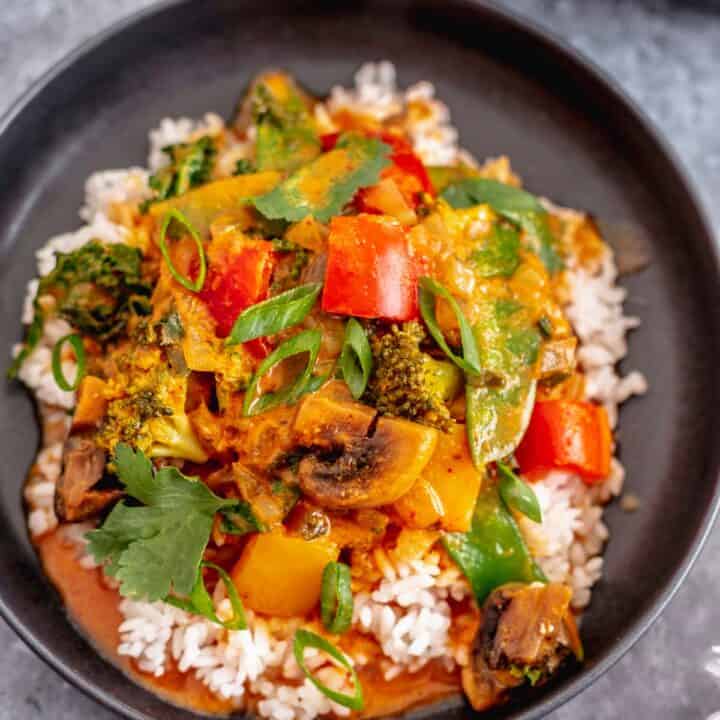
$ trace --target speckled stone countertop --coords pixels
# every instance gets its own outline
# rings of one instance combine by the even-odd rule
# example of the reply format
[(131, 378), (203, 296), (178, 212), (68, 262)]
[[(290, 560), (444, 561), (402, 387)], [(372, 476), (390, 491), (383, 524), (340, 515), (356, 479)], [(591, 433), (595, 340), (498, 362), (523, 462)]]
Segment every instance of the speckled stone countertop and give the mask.
[[(586, 54), (614, 78), (646, 110), (681, 156), (700, 190), (713, 222), (720, 229), (720, 114), (720, 2), (643, 0), (506, 0), (502, 3), (550, 28)], [(668, 609), (630, 653), (592, 687), (552, 715), (552, 720), (616, 720), (646, 717), (656, 720), (720, 720), (720, 679), (705, 669), (712, 660), (711, 646), (720, 644), (720, 574), (715, 560), (720, 552), (720, 529), (718, 525), (691, 574)], [(26, 87), (76, 45), (123, 16), (152, 4), (152, 0), (0, 0), (0, 113), (4, 111)], [(0, 719), (111, 720), (117, 717), (88, 699), (48, 669), (0, 620)], [(720, 673), (720, 655), (715, 656)]]

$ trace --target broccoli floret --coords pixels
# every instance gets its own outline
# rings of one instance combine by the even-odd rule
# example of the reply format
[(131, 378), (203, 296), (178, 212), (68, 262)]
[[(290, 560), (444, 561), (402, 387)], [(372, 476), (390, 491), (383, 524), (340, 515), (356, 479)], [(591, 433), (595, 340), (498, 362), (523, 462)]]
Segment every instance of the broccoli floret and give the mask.
[(213, 139), (208, 136), (204, 136), (192, 143), (181, 143), (164, 147), (163, 151), (169, 158), (170, 164), (161, 169), (150, 177), (148, 182), (150, 187), (154, 192), (154, 196), (151, 201), (145, 203), (142, 209), (146, 210), (150, 203), (163, 200), (183, 194), (192, 188), (207, 182), (210, 178), (217, 150)]
[(365, 398), (383, 414), (398, 415), (447, 431), (452, 421), (447, 403), (456, 395), (462, 382), (461, 372), (451, 363), (436, 360), (419, 348), (426, 337), (423, 327), (418, 322), (409, 322), (400, 327), (393, 325), (389, 332), (381, 336), (374, 335), (371, 342), (374, 358), (373, 371)]
[(108, 393), (111, 397), (104, 417), (97, 434), (97, 443), (112, 454), (118, 442), (124, 442), (142, 451), (150, 457), (170, 457), (205, 463), (207, 457), (195, 434), (185, 411), (185, 401), (187, 389), (187, 376), (173, 371), (160, 348), (139, 347), (130, 353), (117, 358), (118, 372), (109, 383)]

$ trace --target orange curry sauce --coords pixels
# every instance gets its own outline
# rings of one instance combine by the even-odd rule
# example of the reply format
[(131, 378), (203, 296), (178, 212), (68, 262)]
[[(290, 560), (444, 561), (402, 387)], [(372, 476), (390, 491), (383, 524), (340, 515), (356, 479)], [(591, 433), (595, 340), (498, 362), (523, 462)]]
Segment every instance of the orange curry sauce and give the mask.
[[(77, 547), (56, 530), (40, 538), (36, 544), (45, 572), (59, 592), (72, 623), (80, 629), (102, 656), (110, 661), (133, 679), (172, 703), (204, 714), (229, 715), (235, 707), (232, 702), (218, 698), (191, 672), (181, 673), (171, 663), (163, 676), (157, 677), (141, 672), (129, 658), (118, 654), (117, 649), (120, 639), (118, 629), (123, 619), (118, 607), (120, 600), (118, 593), (104, 582), (101, 569), (84, 569), (78, 561)], [(432, 662), (414, 674), (404, 673), (390, 681), (384, 680), (378, 668), (371, 666), (358, 670), (366, 702), (365, 710), (358, 717), (375, 718), (400, 712), (413, 707), (430, 703), (461, 692), (458, 672), (448, 672), (438, 662)]]

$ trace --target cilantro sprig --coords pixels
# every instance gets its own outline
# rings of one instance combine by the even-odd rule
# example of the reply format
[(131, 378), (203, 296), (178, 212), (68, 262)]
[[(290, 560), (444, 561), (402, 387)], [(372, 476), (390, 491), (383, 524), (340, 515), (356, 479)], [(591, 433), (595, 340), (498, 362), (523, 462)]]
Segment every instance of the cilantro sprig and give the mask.
[(301, 167), (271, 191), (254, 199), (253, 204), (262, 215), (270, 219), (282, 219), (292, 222), (301, 220), (310, 214), (321, 222), (326, 222), (339, 213), (359, 189), (377, 183), (382, 170), (390, 164), (391, 147), (375, 138), (369, 138), (348, 132), (339, 139), (333, 150), (321, 155), (311, 162)]
[(88, 533), (89, 551), (97, 561), (105, 564), (105, 572), (119, 581), (121, 594), (126, 597), (141, 598), (149, 601), (166, 600), (171, 597), (198, 597), (203, 555), (212, 529), (215, 512), (238, 506), (237, 499), (223, 499), (212, 493), (204, 483), (184, 475), (177, 468), (169, 466), (155, 471), (149, 459), (140, 451), (135, 451), (125, 444), (119, 443), (116, 448), (114, 461), (118, 476), (130, 497), (142, 504), (133, 504), (123, 501), (116, 505), (101, 527)]

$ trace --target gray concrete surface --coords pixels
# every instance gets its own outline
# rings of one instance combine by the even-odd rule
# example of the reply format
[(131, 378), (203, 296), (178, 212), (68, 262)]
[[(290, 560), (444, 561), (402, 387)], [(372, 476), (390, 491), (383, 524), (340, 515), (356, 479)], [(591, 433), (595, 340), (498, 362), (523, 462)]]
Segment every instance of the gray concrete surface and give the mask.
[[(507, 0), (503, 3), (547, 26), (579, 48), (615, 78), (650, 115), (684, 159), (699, 186), (714, 223), (720, 229), (720, 155), (720, 2), (670, 2), (666, 0)], [(705, 670), (712, 644), (720, 644), (720, 573), (715, 562), (720, 552), (720, 530), (718, 526), (679, 595), (641, 642), (593, 687), (552, 715), (553, 720), (614, 720), (647, 717), (656, 720), (704, 720), (720, 710), (720, 681)], [(0, 0), (0, 113), (4, 111), (31, 82), (77, 44), (126, 14), (152, 4), (152, 0)], [(0, 623), (0, 719), (111, 720), (115, 717), (72, 688), (34, 657), (4, 624)]]

